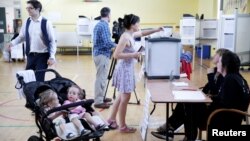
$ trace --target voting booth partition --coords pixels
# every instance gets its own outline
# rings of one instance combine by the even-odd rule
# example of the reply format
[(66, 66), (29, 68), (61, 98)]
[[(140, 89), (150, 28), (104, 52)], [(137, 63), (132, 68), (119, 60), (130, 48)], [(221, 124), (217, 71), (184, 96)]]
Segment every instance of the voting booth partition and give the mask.
[(221, 15), (220, 18), (220, 24), (219, 22), (220, 27), (219, 38), (220, 36), (219, 48), (225, 48), (230, 50), (236, 53), (239, 57), (241, 61), (241, 65), (244, 66), (249, 66), (250, 69), (250, 42), (249, 38), (250, 34), (250, 30), (249, 26), (250, 22), (250, 14), (238, 14), (236, 9), (236, 11), (235, 14), (229, 15)]
[(146, 39), (146, 43), (145, 68), (145, 75), (146, 75), (148, 79), (159, 79), (180, 78), (180, 57), (182, 49), (181, 44), (181, 40), (179, 39), (173, 38), (164, 37), (160, 38), (152, 38)]

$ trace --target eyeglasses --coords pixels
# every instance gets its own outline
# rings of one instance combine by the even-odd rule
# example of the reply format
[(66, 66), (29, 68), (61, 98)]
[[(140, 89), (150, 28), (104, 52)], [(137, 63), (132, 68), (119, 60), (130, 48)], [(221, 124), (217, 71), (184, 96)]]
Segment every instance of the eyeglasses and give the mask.
[(33, 7), (26, 7), (26, 10), (33, 10), (35, 8)]

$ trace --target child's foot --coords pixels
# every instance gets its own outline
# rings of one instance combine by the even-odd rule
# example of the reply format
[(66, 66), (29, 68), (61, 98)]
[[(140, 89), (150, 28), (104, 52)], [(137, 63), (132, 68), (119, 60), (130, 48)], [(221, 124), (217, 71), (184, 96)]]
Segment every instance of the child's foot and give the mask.
[(68, 133), (66, 136), (67, 139), (71, 139), (75, 137), (76, 136), (72, 133)]
[(104, 124), (99, 124), (96, 128), (95, 126), (96, 130), (102, 130), (107, 126)]
[(109, 131), (110, 129), (108, 125), (105, 125), (104, 130), (105, 131)]
[(124, 126), (119, 129), (121, 133), (132, 133), (136, 132), (136, 128), (130, 127), (129, 127), (126, 125)]
[(119, 127), (116, 121), (114, 120), (109, 120), (111, 119), (107, 120), (107, 121), (109, 125), (108, 125), (110, 129), (117, 129)]
[(80, 132), (80, 136), (85, 136), (91, 133), (91, 131), (86, 129), (84, 129)]

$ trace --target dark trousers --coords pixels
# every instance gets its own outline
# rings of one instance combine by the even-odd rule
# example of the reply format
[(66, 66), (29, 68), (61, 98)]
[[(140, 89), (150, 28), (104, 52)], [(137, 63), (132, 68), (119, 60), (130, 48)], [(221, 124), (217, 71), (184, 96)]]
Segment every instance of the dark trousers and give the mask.
[[(27, 56), (27, 61), (26, 70), (30, 69), (34, 70), (34, 71), (43, 69), (47, 69), (48, 65), (47, 62), (49, 58), (49, 53), (29, 53)], [(38, 72), (34, 74), (36, 75), (36, 81), (42, 81), (40, 82), (44, 81), (45, 77), (45, 72)]]
[(203, 128), (203, 126), (205, 126), (207, 119), (208, 112), (206, 104), (202, 103), (178, 103), (174, 111), (170, 118), (169, 116), (168, 122), (168, 126), (170, 126), (174, 129), (176, 129), (182, 125), (183, 124), (184, 124), (185, 132), (185, 136), (186, 136), (188, 140), (195, 140), (197, 136), (198, 130), (198, 128)]

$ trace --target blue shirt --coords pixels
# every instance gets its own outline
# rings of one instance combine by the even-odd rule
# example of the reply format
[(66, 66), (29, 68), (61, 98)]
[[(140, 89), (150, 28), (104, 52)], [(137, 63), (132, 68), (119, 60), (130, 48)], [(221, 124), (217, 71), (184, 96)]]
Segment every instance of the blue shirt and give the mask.
[(94, 56), (103, 55), (104, 55), (110, 58), (111, 56), (111, 48), (115, 47), (116, 45), (115, 43), (111, 41), (111, 35), (109, 27), (108, 22), (107, 22), (103, 20), (99, 20), (101, 21), (97, 23), (94, 29), (93, 43), (94, 45)]

